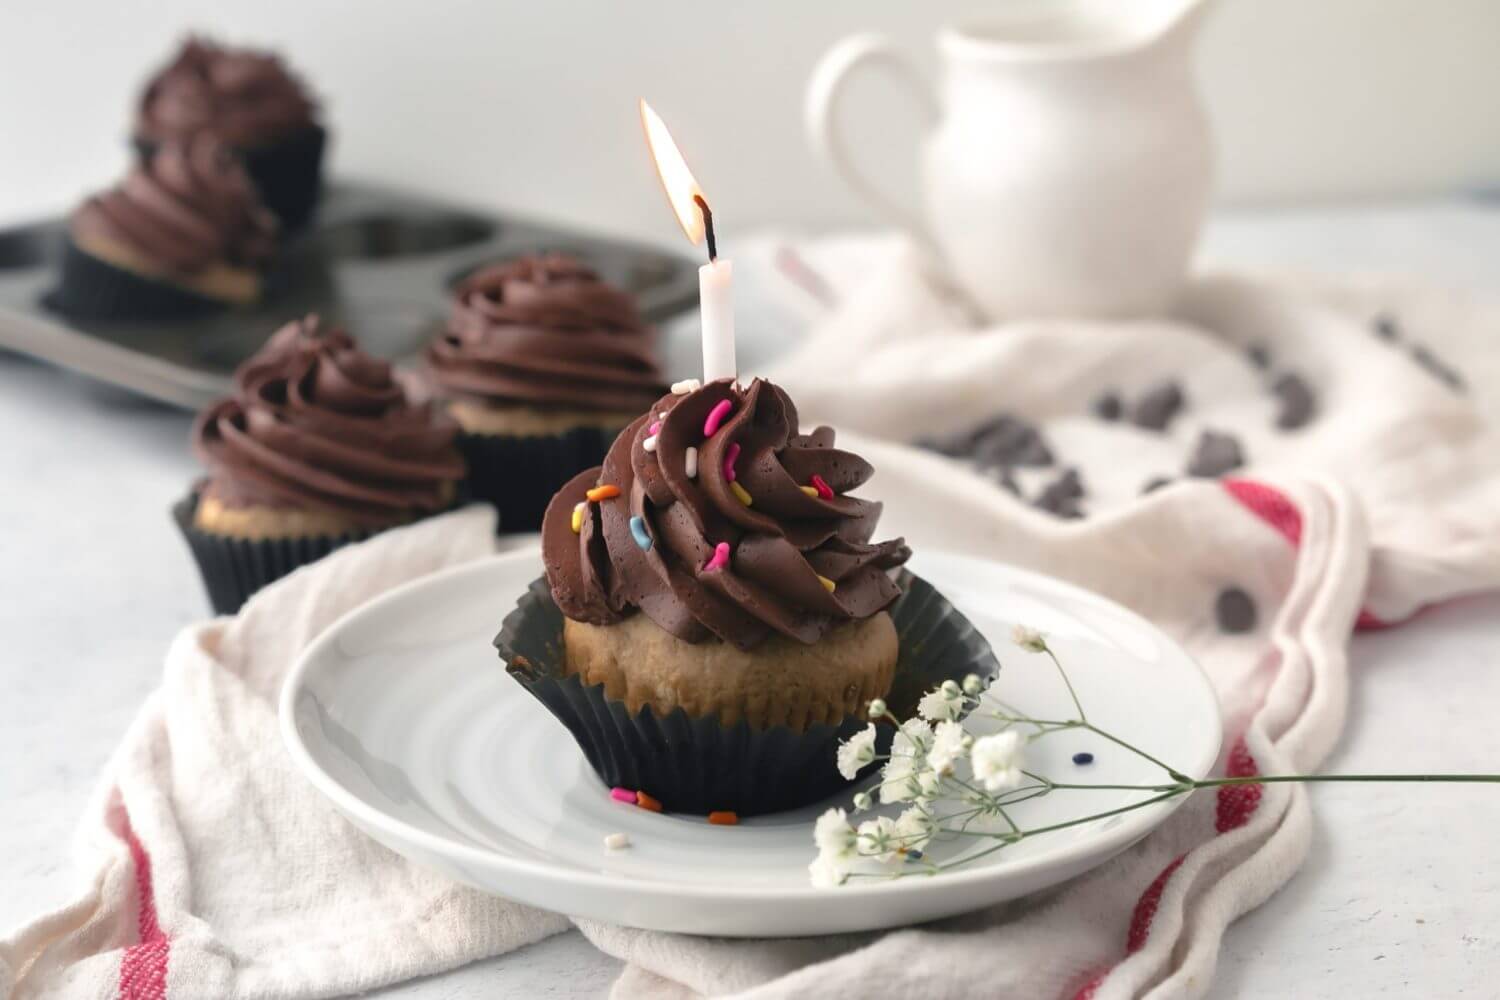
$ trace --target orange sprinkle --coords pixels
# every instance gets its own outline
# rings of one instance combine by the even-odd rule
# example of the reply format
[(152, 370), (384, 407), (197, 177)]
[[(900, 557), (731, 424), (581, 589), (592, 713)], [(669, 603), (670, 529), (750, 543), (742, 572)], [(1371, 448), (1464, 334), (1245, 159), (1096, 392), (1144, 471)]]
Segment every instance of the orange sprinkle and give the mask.
[(636, 796), (636, 805), (647, 810), (660, 813), (663, 809), (662, 803), (643, 791), (637, 791)]
[(585, 495), (588, 501), (592, 502), (596, 502), (617, 497), (622, 494), (618, 486), (611, 484), (604, 484), (593, 488), (587, 491)]
[(708, 817), (708, 823), (715, 825), (737, 825), (738, 821), (737, 813), (733, 811), (714, 811), (709, 813)]

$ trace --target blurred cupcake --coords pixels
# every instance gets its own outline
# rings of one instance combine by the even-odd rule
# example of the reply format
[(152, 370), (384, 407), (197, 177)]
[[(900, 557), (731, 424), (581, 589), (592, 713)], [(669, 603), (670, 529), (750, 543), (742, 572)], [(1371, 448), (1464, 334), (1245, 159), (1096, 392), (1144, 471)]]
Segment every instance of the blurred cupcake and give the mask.
[(831, 428), (801, 434), (795, 408), (782, 389), (759, 379), (743, 390), (727, 380), (664, 398), (618, 437), (600, 468), (582, 472), (561, 489), (547, 509), (542, 535), (546, 582), (524, 598), (496, 639), (511, 673), (566, 724), (606, 784), (644, 793), (673, 810), (696, 813), (729, 810), (743, 815), (804, 806), (844, 787), (835, 763), (837, 741), (863, 726), (870, 700), (891, 697), (899, 685), (908, 712), (921, 691), (972, 672), (988, 678), (998, 668), (986, 643), (948, 603), (918, 579), (891, 575), (911, 554), (901, 539), (872, 542), (882, 505), (849, 495), (873, 474), (868, 462), (835, 447)]
[(527, 256), (479, 270), (459, 284), (448, 325), (427, 351), (434, 386), (463, 430), (461, 443), (470, 467), (470, 492), (498, 507), (502, 531), (535, 531), (554, 491), (579, 471), (599, 463), (617, 432), (647, 408), (665, 390), (654, 352), (655, 332), (642, 322), (632, 297), (602, 281), (594, 272), (565, 255)]
[(136, 146), (147, 159), (162, 146), (208, 130), (217, 135), (242, 158), (263, 199), (288, 230), (301, 227), (310, 217), (319, 197), (321, 164), (328, 135), (316, 119), (317, 108), (300, 83), (273, 54), (249, 49), (228, 48), (202, 39), (188, 38), (173, 60), (149, 82), (139, 101), (134, 132)]
[(237, 160), (214, 137), (204, 134), (185, 142), (165, 145), (149, 163), (138, 164), (120, 185), (88, 199), (71, 217), (58, 286), (47, 301), (56, 308), (73, 316), (110, 319), (152, 319), (192, 315), (228, 306), (253, 304), (262, 296), (263, 274), (273, 255), (277, 223), (265, 209)]
[(447, 509), (454, 505), (465, 468), (455, 443), (456, 426), (429, 406), (412, 404), (387, 363), (364, 354), (344, 330), (322, 330), (316, 315), (284, 326), (236, 374), (234, 394), (200, 414), (194, 428), (194, 447), (210, 473), (174, 511), (201, 568), (215, 611), (231, 613), (255, 590), (340, 546)]

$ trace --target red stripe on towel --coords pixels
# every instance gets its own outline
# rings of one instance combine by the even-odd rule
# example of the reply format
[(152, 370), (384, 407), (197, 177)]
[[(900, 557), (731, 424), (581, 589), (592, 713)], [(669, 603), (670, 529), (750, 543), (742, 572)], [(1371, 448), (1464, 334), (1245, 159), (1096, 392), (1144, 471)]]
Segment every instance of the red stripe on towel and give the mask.
[(124, 834), (135, 867), (138, 908), (137, 916), (138, 942), (125, 950), (121, 961), (119, 981), (119, 1000), (165, 1000), (167, 993), (167, 975), (170, 941), (160, 928), (155, 903), (150, 858), (133, 831), (126, 816)]

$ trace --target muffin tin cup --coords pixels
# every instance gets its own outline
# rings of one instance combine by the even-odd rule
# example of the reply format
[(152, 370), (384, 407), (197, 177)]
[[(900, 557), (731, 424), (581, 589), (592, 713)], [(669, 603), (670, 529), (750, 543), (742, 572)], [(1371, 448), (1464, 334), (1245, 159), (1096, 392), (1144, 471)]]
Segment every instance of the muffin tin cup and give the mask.
[[(298, 231), (309, 222), (317, 205), (321, 187), (321, 167), (327, 142), (327, 131), (321, 126), (313, 125), (275, 143), (237, 150), (247, 172), (256, 186), (266, 207), (276, 216), (285, 231)], [(149, 160), (159, 143), (137, 138), (132, 142), (140, 158)]]
[(71, 317), (85, 319), (129, 315), (144, 319), (166, 320), (199, 317), (228, 308), (225, 303), (164, 282), (148, 279), (96, 257), (81, 249), (69, 239), (63, 245), (58, 284), (46, 297), (48, 307)]
[(546, 508), (556, 490), (580, 472), (601, 464), (619, 429), (581, 427), (557, 435), (513, 436), (462, 433), (458, 443), (469, 468), (468, 488), (471, 498), (491, 503), (497, 510), (499, 533), (538, 532)]
[[(817, 724), (800, 733), (783, 726), (756, 730), (744, 722), (725, 727), (714, 717), (692, 718), (680, 707), (663, 716), (646, 707), (632, 714), (623, 702), (606, 697), (603, 685), (588, 686), (566, 671), (562, 639), (563, 619), (544, 577), (534, 582), (505, 620), (495, 642), (508, 673), (567, 727), (604, 786), (647, 792), (669, 811), (698, 815), (726, 809), (745, 816), (797, 809), (849, 790), (852, 784), (836, 768), (837, 745), (867, 725), (860, 716), (847, 716), (839, 725)], [(899, 655), (888, 705), (897, 718), (914, 718), (920, 696), (947, 680), (959, 681), (974, 673), (988, 686), (1001, 667), (988, 642), (952, 604), (923, 579), (903, 570), (897, 578), (902, 594), (888, 610), (898, 633)], [(877, 751), (888, 753), (894, 727), (878, 725)]]
[(312, 536), (277, 539), (243, 539), (204, 531), (196, 527), (194, 519), (199, 497), (195, 491), (172, 507), (172, 515), (197, 562), (210, 603), (216, 614), (235, 614), (250, 596), (265, 586), (342, 547), (371, 537), (379, 531), (357, 531), (334, 536)]

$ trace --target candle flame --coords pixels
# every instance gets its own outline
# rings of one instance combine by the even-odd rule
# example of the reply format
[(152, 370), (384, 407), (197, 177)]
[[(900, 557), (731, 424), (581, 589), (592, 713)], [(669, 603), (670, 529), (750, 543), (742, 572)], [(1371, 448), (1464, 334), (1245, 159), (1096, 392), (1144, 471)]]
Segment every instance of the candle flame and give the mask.
[(707, 204), (707, 199), (690, 170), (664, 122), (645, 100), (640, 100), (640, 113), (645, 136), (667, 199), (690, 242), (696, 245), (704, 240), (705, 232), (703, 214), (694, 199), (701, 196)]

